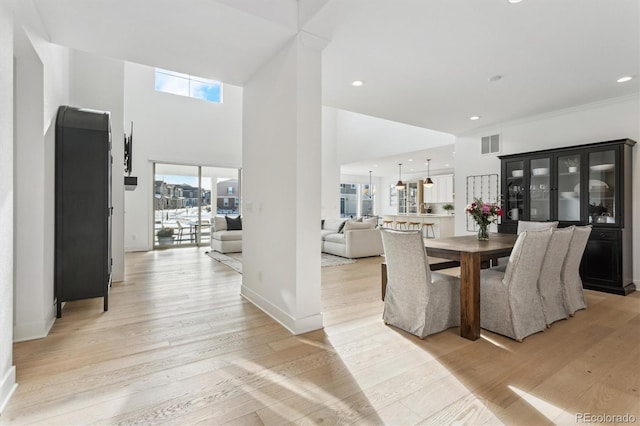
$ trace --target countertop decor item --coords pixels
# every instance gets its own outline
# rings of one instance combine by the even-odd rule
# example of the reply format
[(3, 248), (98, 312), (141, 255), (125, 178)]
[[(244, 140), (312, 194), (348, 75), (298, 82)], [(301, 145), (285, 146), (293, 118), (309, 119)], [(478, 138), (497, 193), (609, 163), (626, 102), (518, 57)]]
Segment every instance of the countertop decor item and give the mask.
[(467, 206), (466, 211), (474, 219), (478, 226), (478, 240), (485, 241), (489, 239), (488, 232), (488, 226), (496, 221), (498, 217), (504, 215), (500, 205), (492, 203), (484, 203), (481, 198), (476, 198), (473, 203)]

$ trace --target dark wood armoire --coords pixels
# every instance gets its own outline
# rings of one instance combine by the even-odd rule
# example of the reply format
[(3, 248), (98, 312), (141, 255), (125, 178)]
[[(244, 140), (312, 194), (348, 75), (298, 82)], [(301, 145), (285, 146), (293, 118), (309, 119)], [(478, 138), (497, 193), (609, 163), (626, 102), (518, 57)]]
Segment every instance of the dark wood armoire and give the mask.
[(110, 116), (108, 112), (61, 106), (57, 113), (55, 140), (55, 260), (54, 266), (55, 294), (57, 301), (57, 318), (61, 317), (62, 302), (99, 297), (104, 297), (103, 311), (108, 311), (108, 294), (111, 281), (112, 260), (111, 251), (111, 224), (112, 220), (111, 171), (112, 166)]

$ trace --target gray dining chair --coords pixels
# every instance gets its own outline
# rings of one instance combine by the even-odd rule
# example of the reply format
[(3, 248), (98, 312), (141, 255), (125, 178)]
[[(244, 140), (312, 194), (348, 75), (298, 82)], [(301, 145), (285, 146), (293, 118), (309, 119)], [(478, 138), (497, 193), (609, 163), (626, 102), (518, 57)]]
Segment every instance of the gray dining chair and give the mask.
[(579, 272), (579, 268), (588, 239), (592, 229), (591, 225), (585, 226), (575, 226), (567, 255), (562, 270), (561, 275), (563, 286), (563, 291), (565, 310), (567, 315), (573, 316), (576, 311), (587, 307), (584, 295), (582, 281)]
[[(537, 231), (549, 229), (556, 229), (559, 223), (558, 221), (537, 222), (535, 221), (523, 221), (518, 221), (517, 232), (518, 235), (525, 231)], [(503, 268), (499, 270), (504, 271), (508, 262), (509, 257), (502, 257), (504, 258), (499, 258), (493, 263), (497, 265), (496, 268)]]
[(565, 309), (563, 285), (561, 274), (568, 253), (574, 230), (574, 226), (558, 229), (553, 229), (547, 250), (544, 257), (538, 281), (538, 287), (541, 297), (542, 307), (546, 325), (549, 326), (554, 322), (568, 317)]
[(384, 305), (383, 319), (386, 324), (394, 326), (422, 338), (460, 324), (460, 278), (431, 271), (429, 266), (421, 231), (398, 231), (385, 228), (381, 230), (383, 244), (387, 267), (387, 284)]
[(532, 334), (544, 330), (546, 326), (540, 294), (537, 285), (543, 260), (552, 234), (552, 229), (540, 231), (524, 231), (518, 237), (504, 272), (496, 269), (488, 269), (481, 271), (481, 327), (490, 331), (507, 336), (519, 341)]
[(538, 222), (534, 221), (524, 221), (520, 220), (522, 221), (518, 221), (517, 234), (519, 234), (525, 231), (536, 231), (549, 229), (553, 228), (557, 228), (559, 222), (557, 221)]

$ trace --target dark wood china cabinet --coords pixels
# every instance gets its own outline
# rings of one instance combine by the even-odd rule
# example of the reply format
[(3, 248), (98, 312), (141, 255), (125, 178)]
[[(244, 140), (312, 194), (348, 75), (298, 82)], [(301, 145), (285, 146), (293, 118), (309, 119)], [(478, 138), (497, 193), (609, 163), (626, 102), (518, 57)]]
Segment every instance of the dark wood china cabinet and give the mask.
[(580, 269), (584, 288), (625, 295), (635, 290), (632, 269), (632, 150), (636, 142), (630, 138), (555, 149), (501, 156), (501, 181), (502, 205), (505, 213), (499, 226), (499, 232), (516, 233), (518, 220), (535, 221), (559, 221), (559, 227), (591, 224), (593, 228), (583, 258)]

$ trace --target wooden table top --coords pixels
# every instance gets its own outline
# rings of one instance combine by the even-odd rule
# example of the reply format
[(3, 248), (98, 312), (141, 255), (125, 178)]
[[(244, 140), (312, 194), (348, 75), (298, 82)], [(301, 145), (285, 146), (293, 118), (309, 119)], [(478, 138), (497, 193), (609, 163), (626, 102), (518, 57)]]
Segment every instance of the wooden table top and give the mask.
[(472, 253), (480, 253), (484, 255), (490, 255), (495, 253), (500, 254), (507, 250), (512, 249), (517, 238), (517, 235), (504, 233), (490, 233), (488, 241), (479, 241), (476, 235), (469, 235), (432, 239), (425, 239), (425, 246), (429, 253), (430, 249), (434, 252), (445, 251), (461, 253), (463, 252)]

